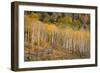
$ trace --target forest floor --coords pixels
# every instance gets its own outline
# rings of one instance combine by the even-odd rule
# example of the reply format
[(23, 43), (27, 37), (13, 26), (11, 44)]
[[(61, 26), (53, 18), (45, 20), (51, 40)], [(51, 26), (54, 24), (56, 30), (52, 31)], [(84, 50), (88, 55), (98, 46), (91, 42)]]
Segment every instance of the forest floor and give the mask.
[(63, 49), (54, 49), (48, 48), (50, 49), (46, 49), (37, 51), (33, 51), (28, 49), (29, 50), (25, 50), (24, 55), (24, 60), (27, 61), (38, 61), (51, 60), (60, 60), (73, 59), (80, 59), (89, 58), (90, 56), (90, 55), (86, 53), (87, 54), (83, 53), (85, 54), (80, 53), (78, 49), (75, 51)]

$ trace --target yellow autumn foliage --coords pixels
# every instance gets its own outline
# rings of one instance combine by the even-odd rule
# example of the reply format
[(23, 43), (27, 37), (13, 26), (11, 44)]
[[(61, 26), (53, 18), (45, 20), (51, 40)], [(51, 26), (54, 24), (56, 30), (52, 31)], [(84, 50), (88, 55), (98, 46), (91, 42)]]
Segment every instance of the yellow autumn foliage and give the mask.
[(48, 23), (47, 28), (48, 31), (52, 31), (56, 29), (57, 27), (53, 24), (49, 24)]

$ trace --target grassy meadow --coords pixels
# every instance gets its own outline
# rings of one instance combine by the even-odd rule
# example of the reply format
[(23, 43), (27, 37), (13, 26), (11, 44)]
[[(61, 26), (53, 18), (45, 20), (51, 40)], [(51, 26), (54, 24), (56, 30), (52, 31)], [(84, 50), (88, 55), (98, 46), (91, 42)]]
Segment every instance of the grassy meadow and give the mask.
[(81, 59), (90, 58), (90, 16), (89, 14), (71, 13), (66, 13), (48, 12), (39, 12), (25, 11), (24, 14), (24, 60), (27, 61), (36, 61), (53, 60), (57, 60), (74, 59)]

